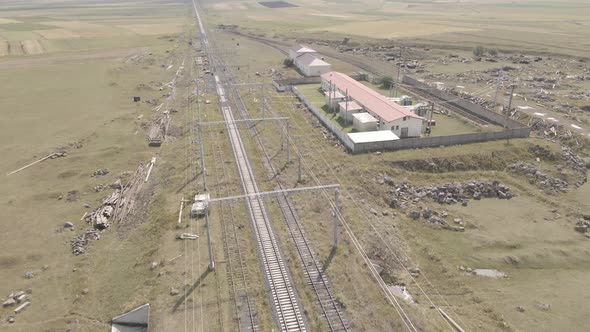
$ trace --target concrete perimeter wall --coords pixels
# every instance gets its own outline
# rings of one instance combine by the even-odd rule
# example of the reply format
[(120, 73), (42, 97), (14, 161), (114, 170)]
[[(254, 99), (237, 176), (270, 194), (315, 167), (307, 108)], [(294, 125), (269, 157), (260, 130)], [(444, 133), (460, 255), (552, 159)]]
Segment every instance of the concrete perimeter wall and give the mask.
[(375, 151), (395, 150), (421, 148), (445, 146), (472, 143), (514, 138), (525, 138), (529, 136), (530, 128), (517, 128), (515, 129), (508, 129), (503, 131), (495, 132), (474, 133), (455, 135), (417, 138), (409, 138), (386, 142), (364, 143), (357, 143), (353, 145), (352, 153), (359, 153)]
[(354, 144), (345, 133), (342, 132), (330, 119), (326, 118), (322, 111), (319, 110), (307, 100), (307, 98), (297, 90), (297, 88), (291, 85), (289, 86), (291, 90), (306, 107), (321, 121), (323, 125), (331, 131), (337, 137), (348, 150), (354, 152)]
[(457, 99), (459, 97), (448, 92), (442, 91), (417, 80), (409, 76), (405, 75), (402, 80), (403, 83), (414, 86), (417, 88), (421, 89), (425, 92), (439, 98), (450, 102), (449, 103), (466, 111), (474, 115), (484, 119), (494, 124), (510, 129), (514, 129), (524, 127), (524, 125), (503, 115), (486, 109), (465, 99)]
[[(490, 141), (514, 138), (525, 138), (529, 137), (531, 129), (516, 121), (509, 119), (508, 129), (502, 131), (494, 132), (472, 133), (455, 135), (415, 138), (409, 138), (384, 142), (362, 143), (353, 143), (348, 136), (344, 133), (329, 119), (319, 110), (307, 100), (307, 98), (292, 85), (285, 85), (284, 88), (293, 92), (302, 103), (319, 119), (321, 123), (335, 135), (350, 152), (355, 153), (362, 153), (378, 151), (437, 147)], [(486, 110), (482, 108), (485, 112), (496, 114), (492, 112)], [(497, 114), (504, 119), (501, 115)]]

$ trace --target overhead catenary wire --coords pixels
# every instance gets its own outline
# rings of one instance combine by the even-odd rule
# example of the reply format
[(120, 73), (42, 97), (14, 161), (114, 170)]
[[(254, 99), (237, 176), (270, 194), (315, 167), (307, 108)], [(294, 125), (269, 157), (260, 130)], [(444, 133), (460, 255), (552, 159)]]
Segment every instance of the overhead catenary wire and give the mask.
[[(361, 212), (364, 218), (371, 227), (374, 232), (377, 233), (381, 241), (386, 244), (387, 248), (394, 256), (403, 268), (410, 276), (413, 281), (418, 287), (432, 305), (435, 306), (434, 302), (430, 298), (405, 266), (400, 259), (378, 231), (375, 228), (366, 215), (364, 211), (353, 198), (348, 190), (344, 186), (344, 190), (351, 200)], [(302, 159), (308, 171), (312, 176), (318, 185), (321, 184), (315, 175), (307, 163), (302, 157), (301, 152), (298, 147), (294, 143), (294, 148), (296, 152)], [(325, 159), (324, 154), (320, 153), (320, 157), (328, 167), (327, 167), (336, 178), (338, 183), (342, 183), (338, 177)], [(447, 320), (441, 313), (437, 311), (443, 319), (448, 326), (454, 331), (454, 329)], [(429, 285), (438, 293), (441, 298), (440, 292), (428, 281)], [(454, 311), (450, 305), (444, 300), (449, 307)], [(458, 317), (458, 315), (454, 314)]]

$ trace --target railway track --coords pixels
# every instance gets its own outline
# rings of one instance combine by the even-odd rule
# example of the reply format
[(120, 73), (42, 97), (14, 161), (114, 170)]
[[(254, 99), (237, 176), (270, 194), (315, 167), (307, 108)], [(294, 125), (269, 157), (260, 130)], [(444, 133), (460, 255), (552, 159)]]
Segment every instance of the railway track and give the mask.
[[(235, 314), (238, 319), (238, 331), (256, 332), (260, 330), (255, 302), (250, 299), (249, 289), (248, 285), (249, 281), (239, 241), (239, 237), (236, 225), (236, 220), (233, 209), (231, 204), (220, 202), (218, 210), (224, 244), (224, 248), (226, 260), (226, 266), (230, 291), (230, 296), (234, 301)], [(213, 151), (214, 160), (216, 171), (216, 193), (217, 197), (231, 196), (229, 189), (226, 185), (224, 191), (221, 190), (221, 181), (228, 178), (228, 173), (226, 169), (220, 142), (210, 130), (209, 137), (214, 144)]]
[[(329, 331), (351, 331), (350, 326), (343, 313), (340, 305), (333, 294), (328, 279), (324, 272), (323, 267), (306, 236), (293, 204), (287, 194), (279, 194), (274, 198), (280, 209), (282, 218), (287, 227), (288, 232), (296, 248), (300, 264), (304, 272), (306, 280), (315, 295), (315, 299), (321, 316), (324, 320)], [(284, 185), (278, 180), (277, 173), (266, 150), (256, 127), (252, 126), (249, 129), (264, 157), (264, 166), (270, 179), (275, 179), (277, 186), (274, 190), (281, 190), (285, 189)], [(247, 108), (240, 95), (234, 91), (233, 96), (242, 119), (246, 119), (250, 118)]]
[[(231, 109), (224, 86), (227, 79), (222, 75), (215, 75), (216, 90), (222, 114), (226, 123), (226, 127), (238, 171), (240, 176), (244, 194), (251, 195), (245, 198), (246, 205), (254, 232), (262, 268), (266, 282), (270, 291), (271, 305), (276, 322), (281, 331), (307, 331), (303, 316), (293, 283), (290, 277), (267, 213), (262, 198), (256, 195), (259, 191), (250, 162)], [(222, 59), (209, 52), (210, 44), (194, 0), (193, 5), (200, 29), (202, 43), (211, 63), (219, 68), (226, 68)], [(234, 88), (230, 85), (228, 89), (236, 93)]]

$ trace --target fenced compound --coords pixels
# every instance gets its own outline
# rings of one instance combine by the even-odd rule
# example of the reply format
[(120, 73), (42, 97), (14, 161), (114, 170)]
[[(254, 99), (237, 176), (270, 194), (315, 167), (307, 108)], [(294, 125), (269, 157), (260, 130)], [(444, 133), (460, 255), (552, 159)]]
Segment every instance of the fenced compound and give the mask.
[[(465, 100), (456, 100), (456, 96), (446, 93), (452, 97), (441, 94), (441, 98), (447, 98), (444, 100), (452, 100), (459, 107), (466, 109), (466, 111), (477, 113), (477, 116), (483, 117), (489, 121), (507, 128), (501, 131), (463, 134), (443, 136), (412, 138), (381, 142), (355, 143), (316, 107), (293, 85), (284, 85), (285, 89), (293, 92), (297, 97), (320, 121), (324, 126), (332, 132), (351, 153), (361, 153), (377, 151), (410, 149), (435, 147), (475, 143), (498, 140), (516, 138), (528, 138), (531, 130), (532, 129), (516, 121), (505, 117), (500, 114), (489, 111), (477, 105), (471, 103)], [(412, 83), (417, 83), (424, 84), (413, 79)], [(410, 84), (408, 80), (403, 82)], [(438, 89), (437, 92), (443, 92)]]

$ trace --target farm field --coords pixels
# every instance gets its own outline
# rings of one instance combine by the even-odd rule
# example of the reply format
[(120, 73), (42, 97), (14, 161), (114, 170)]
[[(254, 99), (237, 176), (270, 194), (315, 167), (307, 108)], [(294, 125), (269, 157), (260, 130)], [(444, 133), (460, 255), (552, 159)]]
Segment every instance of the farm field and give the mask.
[(282, 8), (266, 8), (254, 0), (242, 1), (225, 0), (212, 2), (204, 1), (209, 21), (214, 24), (238, 24), (243, 30), (270, 35), (292, 36), (331, 39), (351, 36), (351, 42), (361, 42), (367, 38), (396, 39), (407, 42), (470, 48), (474, 45), (482, 43), (489, 47), (527, 50), (585, 56), (590, 47), (587, 41), (590, 36), (589, 27), (590, 4), (582, 0), (526, 0), (515, 3), (511, 1), (470, 0), (458, 2), (427, 1), (392, 1), (370, 0), (344, 1), (312, 1), (300, 0), (288, 1), (298, 7)]

